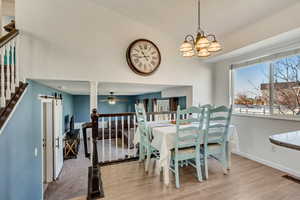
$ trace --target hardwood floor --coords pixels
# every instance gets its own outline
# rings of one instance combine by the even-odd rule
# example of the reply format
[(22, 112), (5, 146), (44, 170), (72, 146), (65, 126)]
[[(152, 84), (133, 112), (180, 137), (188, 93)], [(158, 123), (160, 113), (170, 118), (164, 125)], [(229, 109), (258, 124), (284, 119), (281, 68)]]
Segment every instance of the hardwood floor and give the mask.
[[(163, 185), (162, 177), (154, 176), (153, 172), (146, 174), (144, 171), (144, 165), (140, 163), (136, 162), (125, 163), (116, 165), (106, 166), (102, 168), (102, 178), (104, 185), (105, 199), (112, 200), (149, 200), (147, 199), (172, 200), (236, 200), (295, 200), (300, 199), (300, 185), (290, 180), (283, 178), (284, 173), (279, 171), (252, 161), (235, 155), (234, 154), (232, 159), (233, 163), (231, 172), (227, 175), (223, 175), (221, 167), (216, 161), (211, 160), (209, 164), (209, 180), (199, 183), (196, 178), (194, 169), (189, 167), (183, 168), (180, 172), (180, 176), (181, 188), (176, 190), (173, 177), (172, 175), (171, 184), (167, 187)], [(75, 200), (82, 200), (86, 197), (80, 197)]]

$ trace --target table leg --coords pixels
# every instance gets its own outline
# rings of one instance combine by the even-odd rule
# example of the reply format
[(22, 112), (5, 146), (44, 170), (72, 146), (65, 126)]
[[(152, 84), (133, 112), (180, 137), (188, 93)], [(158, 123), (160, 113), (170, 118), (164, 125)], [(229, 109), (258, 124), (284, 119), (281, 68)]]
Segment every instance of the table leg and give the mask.
[(155, 160), (155, 175), (158, 175), (156, 176), (160, 175), (161, 170), (161, 166), (159, 164), (159, 160)]
[(226, 169), (230, 170), (231, 168), (231, 145), (229, 141), (227, 141), (226, 144), (226, 149), (227, 153), (226, 151), (227, 158), (227, 162), (228, 168)]
[(169, 155), (163, 162), (162, 165), (163, 169), (163, 173), (164, 183), (167, 187), (168, 186), (170, 181), (169, 173), (170, 157)]
[(169, 169), (168, 165), (164, 165), (163, 168), (164, 183), (164, 184), (168, 186), (169, 184)]

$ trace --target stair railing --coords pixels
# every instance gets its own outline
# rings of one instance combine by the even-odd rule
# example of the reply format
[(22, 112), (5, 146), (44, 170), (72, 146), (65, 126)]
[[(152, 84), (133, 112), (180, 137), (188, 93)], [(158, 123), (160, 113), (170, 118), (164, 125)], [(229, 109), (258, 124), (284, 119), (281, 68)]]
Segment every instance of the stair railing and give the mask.
[(19, 67), (17, 51), (18, 39), (19, 31), (15, 28), (15, 24), (13, 20), (12, 22), (4, 27), (4, 29), (9, 32), (8, 33), (1, 37), (0, 40), (0, 59), (1, 63), (0, 68), (0, 107), (3, 108), (6, 106), (8, 101), (11, 100), (12, 96), (16, 91), (16, 88), (19, 87), (20, 80), (19, 71)]

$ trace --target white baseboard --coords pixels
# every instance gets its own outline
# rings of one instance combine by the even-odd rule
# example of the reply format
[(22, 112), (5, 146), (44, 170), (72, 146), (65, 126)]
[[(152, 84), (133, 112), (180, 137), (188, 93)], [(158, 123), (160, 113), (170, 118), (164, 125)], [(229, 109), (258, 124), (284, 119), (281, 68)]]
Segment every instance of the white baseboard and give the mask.
[(246, 153), (238, 151), (232, 151), (232, 153), (246, 158), (257, 162), (270, 167), (286, 173), (295, 177), (300, 177), (300, 172), (294, 170), (281, 165), (280, 164), (265, 160), (253, 155)]

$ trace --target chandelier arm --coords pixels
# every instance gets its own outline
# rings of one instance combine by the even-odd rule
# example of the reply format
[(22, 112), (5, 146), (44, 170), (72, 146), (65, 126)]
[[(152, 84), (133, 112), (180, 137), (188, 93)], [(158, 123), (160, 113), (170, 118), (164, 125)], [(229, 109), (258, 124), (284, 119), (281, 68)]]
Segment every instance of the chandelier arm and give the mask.
[(206, 36), (208, 40), (210, 36), (211, 37), (214, 39), (211, 41), (216, 41), (216, 36), (213, 34), (209, 34)]
[(195, 40), (193, 36), (194, 35), (189, 35), (191, 34), (187, 35), (186, 34), (185, 41), (192, 42), (193, 42), (194, 45)]

